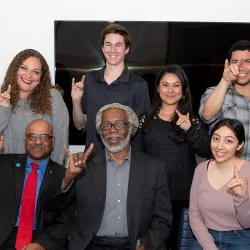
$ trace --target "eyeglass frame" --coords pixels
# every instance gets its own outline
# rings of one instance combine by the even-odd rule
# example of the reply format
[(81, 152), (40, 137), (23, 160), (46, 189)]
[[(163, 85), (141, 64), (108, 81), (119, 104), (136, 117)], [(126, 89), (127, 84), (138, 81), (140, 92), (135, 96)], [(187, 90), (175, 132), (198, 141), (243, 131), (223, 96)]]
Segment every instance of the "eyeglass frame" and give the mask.
[[(30, 134), (26, 134), (25, 137), (27, 140), (32, 141), (33, 141), (33, 142), (37, 140), (38, 136), (39, 138), (42, 142), (48, 142), (55, 137), (47, 134), (38, 134), (28, 133)], [(28, 137), (31, 135), (36, 137), (32, 140)], [(45, 139), (41, 137), (43, 136), (47, 136), (48, 138), (49, 139)]]
[[(125, 128), (129, 123), (130, 125), (130, 122), (117, 121), (114, 123), (104, 123), (100, 124), (100, 129), (106, 131), (112, 130), (110, 129), (113, 127), (117, 130), (121, 130)], [(118, 127), (117, 129), (116, 125), (119, 123), (125, 124), (124, 125), (124, 127), (120, 128)], [(110, 128), (108, 129), (103, 129), (102, 126), (103, 125), (105, 124), (110, 126)]]

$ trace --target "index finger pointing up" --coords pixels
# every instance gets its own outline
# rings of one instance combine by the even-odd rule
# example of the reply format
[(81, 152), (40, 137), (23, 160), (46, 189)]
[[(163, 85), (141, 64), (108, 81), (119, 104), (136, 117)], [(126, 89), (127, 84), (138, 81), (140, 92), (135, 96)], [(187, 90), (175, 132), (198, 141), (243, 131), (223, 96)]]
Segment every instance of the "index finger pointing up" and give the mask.
[(178, 116), (178, 117), (182, 116), (182, 115), (176, 108), (176, 112)]
[(239, 175), (237, 165), (235, 163), (234, 168), (234, 176), (235, 178), (239, 178)]

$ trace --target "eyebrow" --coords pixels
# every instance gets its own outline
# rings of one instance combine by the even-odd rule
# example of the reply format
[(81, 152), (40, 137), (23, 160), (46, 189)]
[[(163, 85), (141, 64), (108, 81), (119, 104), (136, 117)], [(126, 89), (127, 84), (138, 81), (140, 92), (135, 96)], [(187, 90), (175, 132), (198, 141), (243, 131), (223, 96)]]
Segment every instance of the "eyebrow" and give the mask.
[[(178, 83), (182, 84), (181, 83), (180, 81), (177, 81), (172, 84)], [(169, 85), (169, 82), (165, 81), (159, 83), (168, 83)]]
[[(224, 137), (228, 138), (237, 139), (235, 137), (231, 136), (226, 136)], [(221, 137), (219, 134), (215, 133), (214, 132), (213, 137), (215, 135), (219, 137)]]

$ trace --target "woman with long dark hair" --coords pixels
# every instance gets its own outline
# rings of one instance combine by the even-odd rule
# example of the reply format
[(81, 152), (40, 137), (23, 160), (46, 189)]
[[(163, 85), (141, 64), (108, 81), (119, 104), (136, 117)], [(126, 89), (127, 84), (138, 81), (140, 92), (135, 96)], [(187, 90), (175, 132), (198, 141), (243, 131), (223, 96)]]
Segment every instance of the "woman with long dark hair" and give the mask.
[(168, 65), (160, 71), (155, 84), (155, 91), (151, 107), (148, 113), (140, 118), (140, 130), (135, 141), (135, 146), (138, 149), (163, 160), (167, 162), (169, 174), (169, 182), (173, 211), (173, 224), (172, 233), (169, 241), (169, 246), (173, 249), (177, 249), (178, 233), (181, 213), (183, 208), (189, 206), (189, 194), (194, 170), (197, 165), (195, 155), (196, 153), (202, 157), (210, 157), (209, 142), (209, 138), (207, 130), (198, 117), (193, 115), (192, 110), (191, 98), (187, 76), (182, 68), (177, 65)]

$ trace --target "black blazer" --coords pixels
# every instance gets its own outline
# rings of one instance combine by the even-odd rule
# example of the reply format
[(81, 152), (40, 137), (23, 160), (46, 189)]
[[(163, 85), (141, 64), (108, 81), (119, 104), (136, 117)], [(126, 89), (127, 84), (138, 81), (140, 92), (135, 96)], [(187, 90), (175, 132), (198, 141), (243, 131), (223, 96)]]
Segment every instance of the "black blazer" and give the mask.
[[(130, 249), (135, 249), (137, 238), (145, 245), (146, 250), (166, 249), (164, 243), (170, 234), (172, 219), (171, 204), (168, 187), (167, 176), (167, 167), (165, 163), (141, 152), (132, 152), (129, 179), (127, 201), (127, 218)], [(62, 208), (67, 202), (71, 204), (76, 202), (76, 214), (69, 244), (69, 250), (81, 250), (86, 248), (96, 234), (100, 226), (104, 212), (106, 193), (106, 165), (105, 155), (104, 151), (93, 158), (89, 160), (84, 173), (72, 186), (66, 193), (62, 194), (51, 186), (50, 193), (54, 190), (53, 196), (46, 195), (47, 199), (43, 202), (51, 208), (58, 209)]]
[[(5, 242), (15, 226), (21, 201), (26, 168), (27, 154), (8, 154), (2, 155), (0, 155), (0, 208), (0, 246)], [(34, 241), (39, 241), (45, 249), (54, 249), (67, 243), (67, 238), (70, 232), (70, 227), (66, 219), (62, 220), (63, 217), (67, 218), (66, 214), (58, 212), (47, 211), (43, 209), (41, 201), (41, 195), (44, 189), (53, 182), (55, 186), (61, 186), (63, 177), (65, 172), (65, 168), (53, 161), (49, 160), (40, 189), (36, 209), (36, 224), (37, 226), (35, 234)], [(57, 232), (54, 231), (50, 232), (50, 225), (58, 223), (59, 221), (61, 225), (60, 228)], [(19, 167), (15, 167), (18, 162), (21, 166)]]

